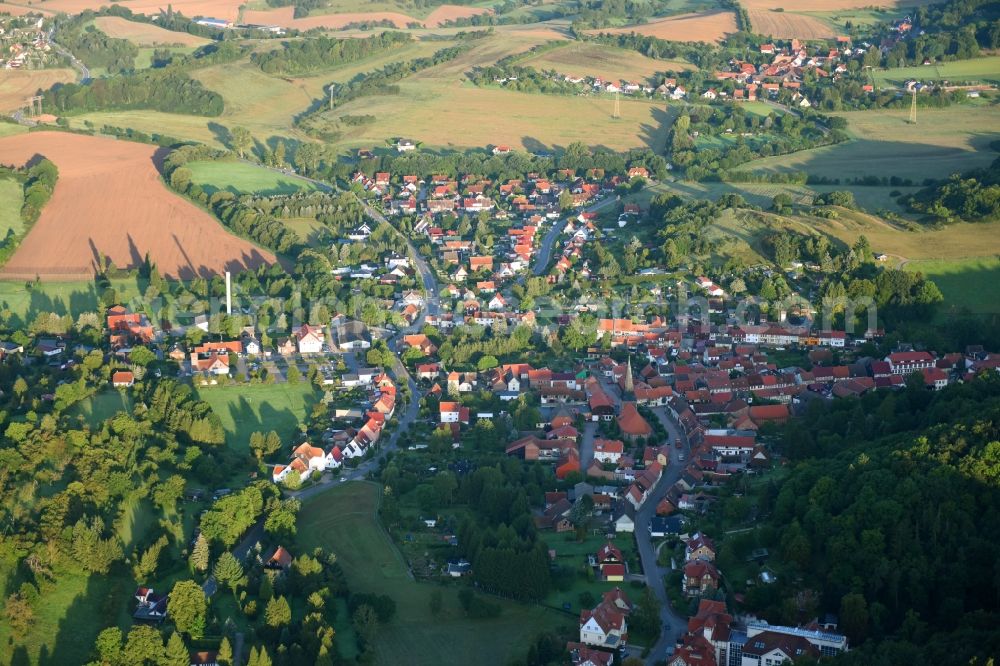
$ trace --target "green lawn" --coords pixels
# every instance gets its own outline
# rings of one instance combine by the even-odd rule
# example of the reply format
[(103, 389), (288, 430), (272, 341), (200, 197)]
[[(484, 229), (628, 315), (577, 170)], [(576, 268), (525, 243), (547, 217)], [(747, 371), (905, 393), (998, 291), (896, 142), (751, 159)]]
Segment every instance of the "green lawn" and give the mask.
[(23, 222), (21, 218), (20, 211), (23, 200), (23, 192), (22, 185), (12, 178), (1, 178), (0, 183), (0, 240), (6, 238), (11, 229), (16, 234), (23, 232)]
[(127, 393), (116, 389), (106, 389), (74, 405), (69, 411), (69, 416), (82, 416), (87, 423), (93, 427), (114, 416), (120, 411), (131, 412), (133, 402)]
[(311, 384), (302, 382), (294, 385), (284, 383), (268, 385), (248, 385), (205, 387), (197, 389), (197, 397), (208, 403), (219, 416), (226, 431), (227, 445), (237, 451), (249, 452), (248, 440), (252, 432), (276, 430), (286, 446), (299, 443), (299, 424), (304, 422), (307, 412), (318, 398)]
[(874, 71), (874, 77), (879, 84), (896, 84), (914, 79), (923, 81), (934, 80), (948, 80), (954, 83), (962, 81), (1000, 81), (1000, 56), (986, 56), (986, 57), (942, 63), (925, 66), (917, 66)]
[(317, 187), (309, 182), (293, 176), (279, 173), (247, 163), (226, 161), (196, 161), (186, 165), (192, 170), (192, 181), (202, 187), (206, 192), (213, 193), (220, 190), (227, 190), (234, 193), (287, 194), (302, 190), (313, 190)]
[[(75, 317), (83, 312), (103, 312), (103, 308), (99, 305), (99, 296), (94, 283), (89, 281), (43, 282), (27, 290), (23, 281), (0, 281), (0, 308), (8, 308), (17, 319), (11, 322), (11, 328), (22, 328), (41, 312), (55, 312), (61, 315), (69, 313)], [(126, 301), (139, 295), (140, 291), (136, 278), (112, 279), (112, 286), (118, 292), (118, 301)]]
[(945, 297), (943, 311), (947, 312), (954, 308), (966, 308), (974, 313), (1000, 313), (1000, 258), (994, 256), (973, 258), (961, 260), (936, 260), (910, 261), (905, 266), (906, 270), (922, 272), (936, 283)]
[(353, 591), (389, 594), (397, 603), (397, 616), (388, 626), (380, 628), (375, 652), (376, 664), (501, 664), (516, 656), (523, 656), (528, 642), (539, 633), (575, 623), (569, 616), (536, 606), (502, 602), (503, 612), (499, 618), (481, 621), (465, 618), (457, 599), (458, 585), (443, 587), (443, 609), (437, 617), (430, 617), (429, 602), (434, 586), (415, 582), (410, 578), (401, 556), (377, 522), (374, 514), (380, 488), (372, 484), (352, 482), (334, 488), (306, 501), (299, 515), (297, 547), (305, 552), (319, 546), (336, 554)]

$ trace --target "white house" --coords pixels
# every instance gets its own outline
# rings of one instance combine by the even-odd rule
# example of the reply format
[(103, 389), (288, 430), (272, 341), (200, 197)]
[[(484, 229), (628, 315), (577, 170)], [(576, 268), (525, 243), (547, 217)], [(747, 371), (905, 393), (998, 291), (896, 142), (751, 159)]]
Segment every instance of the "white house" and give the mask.
[(581, 612), (580, 621), (580, 642), (587, 645), (616, 649), (622, 645), (627, 629), (625, 615), (611, 603), (603, 602), (592, 610), (585, 610)]
[(599, 438), (594, 440), (593, 449), (594, 447), (594, 459), (604, 463), (617, 463), (624, 452), (624, 445), (622, 441), (618, 440), (608, 440)]
[(325, 339), (323, 328), (304, 324), (295, 333), (299, 354), (313, 354), (322, 352)]

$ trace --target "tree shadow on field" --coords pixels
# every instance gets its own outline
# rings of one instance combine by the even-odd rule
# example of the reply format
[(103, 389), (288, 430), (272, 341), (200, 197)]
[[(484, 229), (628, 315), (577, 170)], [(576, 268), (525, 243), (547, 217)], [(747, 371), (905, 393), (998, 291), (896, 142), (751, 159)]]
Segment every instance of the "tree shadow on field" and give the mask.
[(172, 149), (167, 147), (159, 147), (153, 152), (152, 161), (156, 170), (163, 176), (163, 167), (166, 159), (172, 151)]
[(213, 121), (208, 123), (207, 126), (212, 133), (214, 137), (219, 143), (228, 148), (231, 148), (232, 144), (232, 134), (228, 128), (220, 124)]
[(652, 125), (644, 123), (640, 125), (640, 138), (646, 146), (655, 152), (659, 153), (663, 151), (666, 141), (666, 137), (673, 120), (672, 114), (664, 108), (658, 107), (654, 107), (652, 111), (652, 116), (655, 124)]
[(125, 565), (120, 563), (106, 576), (89, 575), (85, 590), (66, 608), (55, 635), (55, 642), (50, 652), (43, 648), (38, 658), (37, 666), (63, 666), (67, 664), (83, 663), (91, 651), (98, 633), (107, 626), (114, 626), (122, 614), (124, 606), (130, 602), (132, 590), (128, 589), (132, 577), (124, 570)]

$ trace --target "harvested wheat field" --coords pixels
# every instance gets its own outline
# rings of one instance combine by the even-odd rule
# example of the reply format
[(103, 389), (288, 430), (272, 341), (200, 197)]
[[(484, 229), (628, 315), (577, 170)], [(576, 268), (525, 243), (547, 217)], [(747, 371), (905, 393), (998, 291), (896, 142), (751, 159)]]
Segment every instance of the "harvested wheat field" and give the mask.
[(835, 37), (836, 33), (831, 27), (817, 18), (807, 15), (758, 9), (747, 9), (748, 14), (753, 30), (756, 34), (782, 39), (826, 39)]
[(118, 39), (125, 39), (140, 47), (151, 47), (167, 45), (176, 45), (194, 47), (198, 47), (211, 42), (211, 40), (185, 33), (165, 29), (154, 25), (130, 21), (120, 17), (98, 17), (93, 21), (99, 29), (110, 37)]
[(75, 70), (67, 68), (57, 69), (25, 70), (6, 70), (0, 73), (0, 111), (12, 111), (25, 106), (25, 101), (27, 97), (35, 95), (39, 89), (47, 89), (57, 83), (73, 82), (76, 78)]
[(710, 11), (698, 13), (685, 14), (620, 28), (593, 30), (588, 32), (597, 33), (628, 34), (633, 33), (655, 37), (666, 40), (688, 42), (721, 42), (727, 35), (738, 31), (735, 14), (729, 11)]
[[(189, 17), (202, 16), (220, 18), (234, 21), (237, 20), (239, 8), (244, 0), (173, 0), (168, 4), (177, 12)], [(86, 10), (96, 10), (114, 3), (104, 0), (47, 0), (30, 4), (22, 0), (19, 0), (17, 4), (32, 11), (50, 14), (64, 12), (70, 14), (78, 14)], [(131, 0), (122, 4), (136, 14), (157, 15), (166, 4), (157, 0)], [(6, 2), (0, 7), (7, 8), (16, 9)]]
[(41, 154), (56, 164), (60, 174), (53, 196), (30, 232), (0, 272), (0, 278), (67, 280), (92, 278), (100, 257), (108, 258), (119, 268), (137, 267), (148, 253), (164, 276), (186, 279), (275, 263), (274, 255), (228, 233), (212, 216), (167, 189), (154, 164), (155, 146), (60, 132), (37, 132), (0, 139), (0, 164), (21, 165)]

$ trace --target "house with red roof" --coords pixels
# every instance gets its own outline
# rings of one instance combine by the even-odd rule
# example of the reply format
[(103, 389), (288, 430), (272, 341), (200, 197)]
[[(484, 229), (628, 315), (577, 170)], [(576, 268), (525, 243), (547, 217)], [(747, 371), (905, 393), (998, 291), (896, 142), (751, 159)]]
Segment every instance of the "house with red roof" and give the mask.
[(613, 463), (617, 464), (624, 451), (624, 443), (619, 440), (611, 440), (600, 438), (596, 438), (593, 443), (594, 453), (594, 459), (604, 463)]
[(566, 649), (570, 656), (572, 666), (611, 666), (613, 662), (614, 657), (613, 653), (592, 648), (577, 642), (567, 642)]
[(892, 353), (883, 360), (889, 363), (893, 374), (905, 375), (928, 368), (935, 367), (935, 358), (931, 353), (924, 351), (912, 351), (908, 352), (898, 352)]
[(646, 420), (639, 413), (634, 402), (622, 402), (621, 412), (618, 417), (618, 424), (626, 440), (631, 441), (635, 441), (652, 435), (652, 428)]
[(615, 605), (603, 601), (593, 609), (581, 611), (579, 624), (580, 642), (585, 645), (610, 649), (617, 649), (626, 644), (627, 638), (627, 629), (626, 616)]
[(688, 562), (683, 569), (682, 590), (686, 597), (701, 596), (713, 592), (718, 589), (720, 576), (718, 570), (712, 562), (698, 559)]
[(296, 340), (297, 349), (300, 354), (316, 354), (322, 352), (324, 343), (326, 342), (323, 327), (304, 324), (293, 333)]
[(135, 379), (134, 374), (130, 371), (115, 371), (112, 376), (112, 386), (116, 388), (125, 388), (133, 386)]

